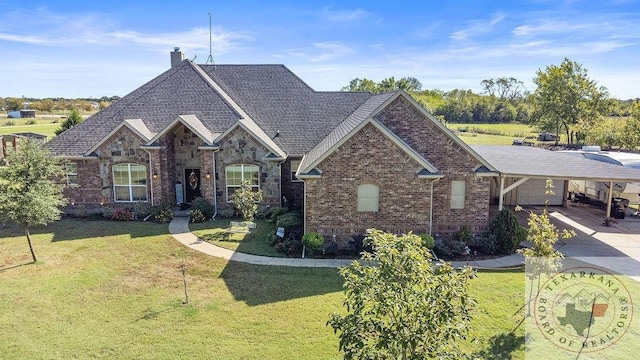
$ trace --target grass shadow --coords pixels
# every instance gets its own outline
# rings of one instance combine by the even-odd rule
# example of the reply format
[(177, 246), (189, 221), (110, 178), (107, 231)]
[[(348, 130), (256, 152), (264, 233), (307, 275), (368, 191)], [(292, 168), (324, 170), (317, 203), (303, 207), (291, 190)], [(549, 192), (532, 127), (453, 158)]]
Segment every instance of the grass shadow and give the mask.
[(243, 253), (257, 255), (276, 257), (283, 257), (282, 253), (278, 253), (274, 247), (269, 244), (268, 239), (269, 235), (275, 232), (275, 223), (263, 219), (257, 220), (257, 228), (249, 230), (245, 229), (231, 228), (230, 223), (233, 219), (217, 219), (217, 220), (194, 224), (189, 224), (190, 230), (192, 230), (196, 236), (205, 241), (221, 247)]
[(15, 265), (2, 268), (0, 268), (0, 273), (13, 269), (24, 266), (36, 264), (36, 262), (32, 261), (28, 261), (30, 262)]
[(473, 353), (472, 358), (476, 358), (488, 360), (501, 360), (513, 358), (512, 353), (524, 348), (525, 338), (523, 335), (517, 335), (513, 332), (501, 333), (492, 337), (488, 341), (488, 346), (483, 349)]
[(339, 275), (337, 269), (329, 268), (307, 268), (255, 265), (229, 261), (223, 270), (220, 276), (233, 296), (235, 300), (244, 302), (250, 306), (255, 306), (294, 299), (315, 296), (343, 290), (343, 280)]
[[(33, 236), (52, 233), (53, 237), (51, 241), (55, 242), (60, 241), (69, 241), (90, 238), (116, 236), (126, 234), (133, 238), (139, 238), (150, 237), (168, 234), (168, 225), (151, 222), (129, 221), (131, 222), (121, 222), (106, 220), (91, 220), (69, 219), (63, 219), (51, 223), (45, 226), (35, 226), (30, 228), (30, 234)], [(0, 228), (0, 238), (25, 236), (25, 232), (23, 228), (15, 225)]]

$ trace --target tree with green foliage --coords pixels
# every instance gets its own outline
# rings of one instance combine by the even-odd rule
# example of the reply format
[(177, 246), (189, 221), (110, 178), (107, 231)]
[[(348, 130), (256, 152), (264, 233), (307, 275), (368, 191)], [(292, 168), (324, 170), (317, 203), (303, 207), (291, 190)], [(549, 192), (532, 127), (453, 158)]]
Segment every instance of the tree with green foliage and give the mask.
[(521, 242), (525, 240), (527, 235), (526, 229), (519, 224), (515, 215), (509, 210), (509, 209), (503, 208), (490, 224), (488, 230), (490, 238), (495, 247), (495, 253), (504, 254), (513, 254), (516, 250)]
[(636, 100), (632, 105), (631, 112), (632, 116), (626, 120), (626, 122), (622, 132), (624, 135), (622, 138), (622, 144), (626, 149), (631, 150), (638, 150), (640, 147), (640, 101)]
[(578, 63), (565, 58), (559, 66), (552, 65), (546, 67), (545, 71), (538, 69), (534, 82), (537, 87), (532, 97), (534, 112), (532, 116), (532, 121), (543, 130), (553, 132), (559, 135), (563, 129), (570, 145), (574, 142), (574, 136), (577, 131), (587, 131), (600, 120), (602, 115), (608, 114), (613, 104), (605, 87), (599, 86), (596, 81), (589, 78), (586, 70)]
[(59, 180), (64, 176), (64, 169), (55, 158), (36, 141), (28, 139), (21, 139), (16, 149), (8, 154), (6, 166), (0, 167), (0, 217), (3, 221), (12, 222), (24, 228), (31, 254), (34, 262), (38, 260), (32, 245), (30, 234), (30, 227), (38, 225), (45, 225), (61, 218), (61, 209), (67, 202), (62, 193), (64, 186)]
[(341, 89), (343, 91), (365, 91), (375, 93), (392, 92), (401, 89), (408, 92), (417, 92), (421, 90), (422, 86), (419, 80), (413, 77), (404, 77), (397, 80), (393, 77), (386, 78), (377, 83), (372, 80), (366, 79), (360, 79), (358, 78), (351, 80), (349, 84)]
[[(547, 179), (545, 186), (545, 194), (547, 198), (545, 201), (545, 207), (540, 215), (530, 211), (528, 221), (527, 240), (533, 244), (528, 248), (517, 251), (526, 257), (527, 276), (530, 280), (532, 285), (536, 278), (538, 281), (538, 293), (540, 289), (540, 280), (542, 274), (549, 274), (556, 271), (560, 265), (560, 261), (564, 256), (562, 253), (555, 249), (554, 245), (561, 239), (568, 239), (575, 236), (575, 231), (563, 229), (561, 232), (554, 224), (550, 222), (547, 207), (549, 202), (548, 197), (554, 194), (553, 189), (553, 180)], [(528, 304), (529, 308), (528, 314), (531, 314), (530, 305), (533, 299), (531, 295), (533, 287), (531, 285)], [(519, 207), (515, 210), (522, 210)]]
[(262, 199), (262, 190), (258, 189), (257, 192), (251, 184), (251, 182), (247, 180), (242, 183), (239, 189), (235, 191), (232, 197), (232, 202), (237, 210), (242, 216), (245, 221), (253, 222), (258, 209), (258, 204)]
[(459, 344), (467, 335), (475, 302), (468, 294), (468, 283), (475, 273), (468, 267), (456, 271), (448, 262), (435, 268), (431, 262), (432, 258), (429, 250), (423, 246), (421, 238), (412, 234), (400, 236), (369, 229), (367, 240), (373, 245), (374, 253), (364, 252), (361, 261), (353, 261), (350, 267), (341, 268), (340, 273), (344, 279), (346, 315), (332, 314), (327, 324), (340, 336), (339, 347), (346, 359), (402, 359), (461, 358), (464, 354)]
[(492, 96), (494, 96), (502, 102), (515, 102), (524, 98), (526, 91), (523, 82), (511, 77), (510, 78), (503, 77), (495, 79), (486, 79), (481, 82), (481, 85), (486, 93)]
[(18, 98), (8, 97), (4, 99), (6, 111), (15, 111), (20, 110), (24, 108), (24, 102), (22, 98)]
[(59, 135), (65, 131), (82, 122), (83, 120), (78, 110), (74, 108), (69, 115), (66, 120), (62, 123), (60, 128), (55, 131), (55, 135)]

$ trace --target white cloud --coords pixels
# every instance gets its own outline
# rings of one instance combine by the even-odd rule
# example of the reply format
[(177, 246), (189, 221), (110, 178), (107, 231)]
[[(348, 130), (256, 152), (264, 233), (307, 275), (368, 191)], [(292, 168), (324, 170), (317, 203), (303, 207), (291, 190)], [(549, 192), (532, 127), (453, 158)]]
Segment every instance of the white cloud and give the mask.
[(506, 18), (506, 15), (499, 13), (501, 14), (496, 14), (489, 20), (477, 20), (471, 21), (470, 25), (463, 29), (456, 31), (450, 35), (451, 39), (459, 41), (460, 40), (464, 40), (475, 35), (491, 32), (495, 27), (499, 23)]
[[(0, 26), (0, 40), (27, 44), (31, 45), (50, 46), (81, 47), (88, 45), (115, 46), (122, 46), (133, 45), (138, 47), (155, 49), (159, 51), (165, 51), (179, 45), (184, 50), (204, 50), (209, 48), (209, 29), (201, 27), (191, 29), (184, 31), (160, 33), (156, 32), (146, 33), (127, 29), (120, 26), (102, 16), (91, 14), (82, 14), (64, 15), (52, 13), (45, 9), (38, 9), (35, 16), (25, 16), (20, 12), (14, 12), (3, 16), (19, 16), (28, 20), (21, 22), (21, 26)], [(252, 36), (245, 32), (233, 32), (218, 28), (212, 31), (212, 44), (217, 53), (224, 53), (234, 48), (240, 43), (253, 40)]]
[(359, 20), (371, 15), (371, 13), (360, 8), (356, 9), (348, 10), (334, 10), (327, 7), (322, 10), (321, 15), (324, 20), (332, 22), (349, 22)]
[(311, 48), (295, 49), (288, 50), (289, 55), (304, 59), (308, 62), (313, 63), (325, 62), (338, 59), (354, 53), (354, 50), (348, 46), (339, 43), (331, 42), (319, 42), (313, 44)]

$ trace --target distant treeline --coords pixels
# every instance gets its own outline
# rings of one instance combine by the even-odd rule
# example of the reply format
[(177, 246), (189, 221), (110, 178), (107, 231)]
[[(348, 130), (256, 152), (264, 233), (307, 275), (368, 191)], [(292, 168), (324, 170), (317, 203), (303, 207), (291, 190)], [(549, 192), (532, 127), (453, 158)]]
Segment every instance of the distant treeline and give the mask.
[(75, 99), (55, 98), (47, 98), (43, 99), (20, 97), (8, 97), (4, 98), (0, 97), (0, 109), (7, 111), (11, 111), (25, 109), (34, 109), (46, 113), (52, 113), (58, 111), (69, 111), (76, 110), (86, 112), (102, 109), (119, 100), (120, 96), (112, 96), (110, 97), (104, 96), (100, 98), (79, 98)]
[[(435, 89), (422, 90), (422, 85), (417, 79), (409, 77), (396, 80), (392, 76), (377, 83), (368, 79), (355, 79), (341, 90), (346, 91), (368, 91), (378, 93), (402, 89), (406, 91), (430, 112), (442, 120), (451, 123), (532, 123), (533, 106), (530, 92), (526, 90), (521, 82), (514, 78), (504, 78), (483, 80), (481, 84), (483, 88), (483, 93), (476, 93), (471, 90), (457, 89), (446, 91)], [(610, 116), (621, 117), (631, 116), (634, 99), (624, 100), (613, 99), (613, 106), (610, 112)]]

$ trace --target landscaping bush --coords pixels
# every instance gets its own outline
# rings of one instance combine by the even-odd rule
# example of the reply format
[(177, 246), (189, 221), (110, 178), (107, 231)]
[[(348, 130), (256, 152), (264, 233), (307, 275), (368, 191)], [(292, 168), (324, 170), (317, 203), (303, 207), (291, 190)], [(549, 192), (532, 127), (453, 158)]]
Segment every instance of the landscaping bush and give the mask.
[(353, 234), (351, 240), (349, 240), (345, 253), (348, 255), (358, 255), (364, 251), (370, 252), (374, 251), (370, 243), (368, 243), (366, 234), (358, 233)]
[(278, 217), (276, 223), (276, 228), (283, 228), (285, 232), (285, 235), (295, 229), (301, 229), (303, 225), (302, 219), (301, 215), (297, 212), (288, 212)]
[(419, 234), (418, 236), (421, 238), (423, 246), (429, 249), (433, 249), (435, 245), (435, 241), (433, 237), (431, 235), (424, 233), (426, 234)]
[(307, 254), (312, 255), (323, 245), (324, 239), (323, 235), (316, 232), (311, 232), (303, 235), (302, 239), (302, 243), (306, 250)]
[(113, 212), (111, 218), (112, 220), (121, 221), (129, 221), (134, 220), (133, 212), (131, 210), (127, 209), (118, 209)]
[(486, 246), (489, 251), (492, 247), (494, 251), (493, 253), (506, 254), (513, 254), (521, 242), (525, 240), (527, 235), (526, 229), (519, 224), (515, 215), (509, 209), (502, 209), (489, 226), (489, 233)]
[(190, 213), (191, 216), (191, 211), (198, 210), (205, 218), (204, 222), (209, 219), (213, 218), (215, 212), (215, 208), (210, 202), (205, 199), (201, 197), (196, 197), (192, 202)]
[(15, 124), (16, 124), (14, 120), (9, 120), (5, 122), (4, 125), (7, 126), (15, 126)]
[(26, 125), (34, 125), (38, 124), (38, 121), (35, 119), (30, 119), (26, 121)]
[(270, 216), (270, 219), (274, 221), (277, 221), (279, 217), (289, 212), (288, 208), (284, 207), (277, 207), (273, 209)]
[(151, 213), (151, 207), (146, 203), (140, 202), (138, 202), (133, 205), (132, 212), (135, 219), (146, 219)]
[(173, 213), (170, 207), (169, 206), (161, 205), (156, 205), (151, 208), (150, 212), (152, 216), (154, 222), (162, 223), (166, 223), (170, 222), (173, 218)]
[(190, 218), (189, 222), (194, 223), (201, 223), (207, 221), (207, 218), (200, 209), (191, 209), (189, 212)]
[(449, 259), (456, 258), (462, 255), (467, 245), (466, 243), (455, 239), (446, 239), (444, 240), (440, 240), (435, 242), (434, 251), (438, 257)]

